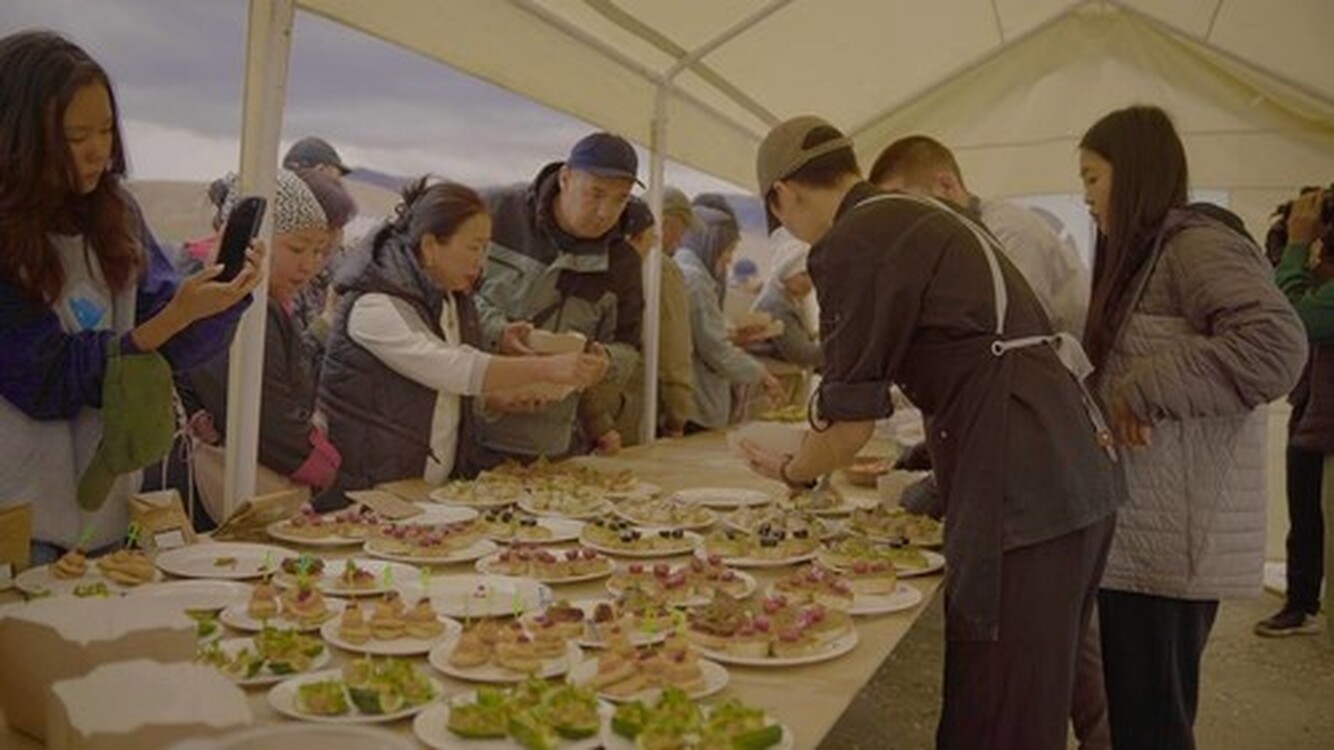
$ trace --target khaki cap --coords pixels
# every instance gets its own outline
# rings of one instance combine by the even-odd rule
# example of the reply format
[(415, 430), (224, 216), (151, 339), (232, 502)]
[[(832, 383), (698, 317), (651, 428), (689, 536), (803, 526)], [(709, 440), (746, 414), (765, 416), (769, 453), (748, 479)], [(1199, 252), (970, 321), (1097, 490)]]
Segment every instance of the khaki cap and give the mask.
[(817, 128), (829, 128), (841, 133), (823, 118), (807, 115), (790, 119), (773, 128), (759, 146), (757, 157), (757, 175), (760, 195), (763, 200), (775, 183), (788, 177), (815, 158), (842, 149), (852, 149), (852, 142), (844, 136), (807, 148), (802, 145), (811, 131)]

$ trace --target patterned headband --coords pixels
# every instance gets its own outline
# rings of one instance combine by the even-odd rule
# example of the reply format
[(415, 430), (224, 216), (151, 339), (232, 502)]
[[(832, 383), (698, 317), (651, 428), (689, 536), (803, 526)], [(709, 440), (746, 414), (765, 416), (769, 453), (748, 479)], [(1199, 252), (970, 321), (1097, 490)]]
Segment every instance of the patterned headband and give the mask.
[[(278, 169), (274, 198), (269, 207), (269, 215), (275, 235), (293, 233), (309, 229), (327, 230), (327, 220), (323, 210), (314, 194), (307, 185), (296, 173), (286, 169)], [(236, 175), (231, 174), (226, 177), (228, 190), (222, 213), (228, 217), (239, 200)]]

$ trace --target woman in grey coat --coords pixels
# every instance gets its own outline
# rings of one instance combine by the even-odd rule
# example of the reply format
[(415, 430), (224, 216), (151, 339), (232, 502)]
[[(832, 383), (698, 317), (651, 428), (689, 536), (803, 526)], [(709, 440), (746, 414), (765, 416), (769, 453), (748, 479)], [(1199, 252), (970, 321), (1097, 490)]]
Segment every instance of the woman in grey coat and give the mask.
[(710, 429), (726, 427), (732, 409), (732, 385), (759, 385), (776, 398), (782, 396), (779, 384), (760, 362), (728, 341), (722, 306), (727, 270), (740, 237), (735, 219), (723, 212), (705, 206), (695, 206), (695, 225), (683, 240), (682, 246), (673, 257), (681, 269), (689, 299), (694, 361), (695, 421), (701, 426)]
[(1107, 410), (1126, 476), (1129, 499), (1121, 508), (1098, 602), (1112, 741), (1115, 748), (1191, 748), (1202, 654), (1221, 598), (1251, 596), (1260, 592), (1264, 549), (1266, 404), (1290, 391), (1307, 356), (1301, 321), (1271, 281), (1264, 257), (1247, 236), (1209, 214), (1187, 209), (1187, 168), (1184, 149), (1167, 114), (1155, 107), (1135, 106), (1107, 114), (1084, 135), (1080, 145), (1080, 172), (1087, 202), (1099, 228), (1085, 345), (1096, 368), (1092, 384)]
[(818, 332), (810, 322), (804, 309), (806, 300), (813, 292), (813, 283), (807, 268), (809, 245), (793, 237), (784, 229), (780, 228), (772, 235), (777, 247), (772, 271), (753, 307), (755, 311), (766, 313), (783, 324), (783, 330), (778, 336), (749, 347), (752, 352), (806, 368), (818, 369), (822, 361)]

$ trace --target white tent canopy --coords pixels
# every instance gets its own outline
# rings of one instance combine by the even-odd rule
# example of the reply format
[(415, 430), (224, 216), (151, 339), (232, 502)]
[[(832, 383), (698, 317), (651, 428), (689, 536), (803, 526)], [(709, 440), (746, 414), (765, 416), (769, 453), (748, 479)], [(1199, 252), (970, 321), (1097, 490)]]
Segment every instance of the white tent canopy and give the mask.
[[(775, 122), (803, 112), (821, 114), (853, 136), (865, 166), (889, 142), (909, 132), (930, 132), (958, 151), (968, 180), (982, 193), (1004, 195), (1075, 191), (1074, 148), (1082, 132), (1106, 111), (1135, 102), (1158, 103), (1173, 114), (1187, 144), (1197, 187), (1266, 193), (1256, 200), (1268, 210), (1276, 196), (1304, 183), (1328, 182), (1334, 171), (1334, 80), (1328, 58), (1334, 4), (1323, 0), (798, 0), (527, 0), (296, 0), (299, 7), (407, 48), (648, 145), (656, 93), (674, 66), (703, 50), (675, 80), (667, 111), (666, 156), (749, 188), (754, 183), (754, 147)], [(1243, 214), (1258, 218), (1241, 195)]]
[[(657, 194), (665, 156), (746, 187), (753, 186), (755, 148), (772, 125), (795, 114), (819, 113), (852, 136), (865, 167), (888, 142), (912, 132), (930, 133), (956, 150), (970, 188), (984, 196), (1077, 192), (1074, 151), (1081, 134), (1103, 113), (1133, 103), (1157, 103), (1173, 115), (1186, 143), (1195, 187), (1230, 191), (1233, 207), (1258, 231), (1267, 211), (1300, 186), (1334, 179), (1334, 75), (1329, 75), (1328, 37), (1334, 29), (1334, 3), (1324, 0), (466, 0), (253, 0), (247, 86), (280, 93), (278, 98), (248, 92), (247, 103), (267, 102), (265, 108), (247, 106), (243, 163), (275, 162), (293, 6), (399, 45), (651, 147), (654, 153), (651, 190)], [(229, 475), (229, 487), (253, 486), (252, 447)], [(258, 365), (250, 360), (233, 380), (258, 387)], [(648, 310), (656, 309), (656, 262), (648, 262)], [(241, 338), (263, 336), (261, 316), (245, 328)], [(240, 444), (256, 429), (257, 411), (245, 419)], [(656, 342), (656, 316), (649, 315), (645, 341)], [(655, 372), (656, 346), (649, 345), (647, 371)]]

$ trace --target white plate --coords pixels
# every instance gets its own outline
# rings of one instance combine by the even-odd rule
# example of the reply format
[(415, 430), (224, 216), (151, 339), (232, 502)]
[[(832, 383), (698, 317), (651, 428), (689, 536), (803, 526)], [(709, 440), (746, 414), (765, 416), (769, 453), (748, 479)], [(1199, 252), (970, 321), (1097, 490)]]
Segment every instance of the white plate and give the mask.
[(288, 531), (289, 520), (280, 520), (265, 526), (265, 532), (274, 539), (291, 544), (308, 547), (337, 547), (358, 545), (364, 543), (365, 537), (359, 539), (333, 534), (322, 537), (307, 537)]
[(605, 499), (595, 504), (592, 508), (581, 513), (568, 513), (552, 510), (547, 510), (536, 508), (531, 497), (519, 501), (517, 507), (535, 516), (576, 520), (585, 520), (594, 518), (604, 515), (614, 507), (610, 500)]
[[(550, 585), (568, 584), (601, 579), (610, 576), (615, 570), (615, 564), (611, 560), (604, 558), (605, 568), (598, 571), (576, 576), (570, 576), (558, 578), (527, 576), (542, 583)], [(506, 575), (493, 571), (493, 567), (497, 564), (501, 553), (497, 552), (477, 561), (475, 567), (478, 572), (489, 575)], [(547, 550), (557, 555), (562, 554), (563, 550)]]
[[(267, 666), (260, 671), (256, 676), (249, 678), (240, 678), (218, 669), (223, 674), (237, 684), (246, 687), (276, 684), (299, 674), (306, 674), (319, 670), (329, 662), (331, 657), (326, 645), (318, 656), (313, 658), (310, 668), (301, 672), (292, 674), (274, 674), (267, 671)], [(234, 638), (220, 641), (217, 645), (229, 659), (233, 658), (244, 648), (253, 648), (254, 638)]]
[[(574, 640), (581, 648), (600, 649), (607, 647), (605, 640), (592, 638), (589, 632), (588, 623), (591, 619), (597, 605), (604, 600), (588, 599), (570, 600), (569, 605), (578, 608), (584, 612), (586, 618), (585, 623), (584, 634)], [(661, 631), (653, 633), (647, 633), (640, 630), (634, 630), (628, 634), (631, 644), (638, 646), (644, 646), (656, 644), (665, 641), (670, 627), (664, 627)], [(524, 618), (525, 623), (531, 623), (534, 616), (530, 615)]]
[[(420, 576), (419, 569), (402, 563), (354, 558), (350, 558), (358, 567), (374, 574), (375, 583), (372, 587), (354, 588), (342, 586), (340, 580), (346, 561), (329, 559), (324, 561), (324, 573), (312, 582), (321, 593), (328, 595), (352, 597), (381, 595), (391, 590), (397, 581), (414, 579)], [(274, 583), (284, 589), (291, 588), (297, 585), (297, 578), (289, 574), (282, 574), (274, 578)], [(384, 577), (386, 568), (392, 571), (390, 582), (386, 584)]]
[[(27, 569), (14, 578), (14, 585), (22, 592), (30, 596), (72, 596), (77, 588), (101, 583), (105, 585), (110, 596), (121, 596), (136, 588), (114, 582), (104, 576), (97, 568), (94, 560), (89, 560), (85, 574), (79, 578), (65, 579), (55, 577), (51, 571), (51, 566), (47, 565)], [(163, 577), (160, 572), (154, 570), (154, 581), (161, 581)]]
[(661, 486), (638, 479), (632, 488), (624, 490), (605, 490), (604, 493), (607, 498), (615, 500), (640, 499), (652, 498), (662, 494), (663, 490)]
[(303, 674), (284, 681), (274, 686), (267, 695), (268, 702), (273, 709), (288, 717), (316, 723), (339, 724), (386, 723), (409, 717), (421, 712), (443, 694), (444, 690), (442, 683), (431, 677), (427, 677), (435, 693), (435, 698), (429, 701), (405, 708), (397, 712), (386, 714), (362, 714), (353, 705), (349, 714), (341, 716), (321, 716), (302, 713), (296, 709), (296, 698), (298, 689), (301, 685), (332, 679), (342, 681), (342, 669), (331, 669), (326, 671)]
[(853, 650), (859, 641), (858, 632), (854, 629), (843, 636), (826, 644), (819, 652), (805, 656), (795, 657), (759, 657), (739, 656), (700, 647), (699, 652), (708, 658), (722, 663), (742, 666), (775, 667), (795, 666), (823, 662), (837, 658)]
[(736, 508), (762, 505), (772, 502), (774, 498), (768, 493), (762, 491), (742, 488), (694, 488), (676, 492), (673, 496), (682, 501), (715, 508)]
[(923, 599), (923, 594), (915, 587), (899, 581), (893, 593), (872, 595), (857, 593), (849, 613), (858, 616), (886, 614), (910, 609), (918, 605)]
[(417, 750), (417, 745), (409, 739), (383, 729), (352, 726), (325, 726), (313, 724), (280, 723), (246, 729), (211, 738), (193, 739), (172, 746), (173, 750), (274, 750), (278, 748), (318, 748), (322, 750), (365, 750), (370, 747), (379, 750)]
[[(745, 599), (752, 595), (756, 589), (758, 583), (754, 577), (740, 570), (735, 570), (736, 575), (745, 585), (745, 591), (735, 597), (739, 599)], [(671, 606), (682, 607), (695, 607), (707, 605), (712, 602), (714, 597), (697, 596), (676, 602), (670, 602)], [(619, 596), (624, 593), (624, 589), (617, 585), (614, 579), (609, 579), (605, 587), (610, 595)]]
[[(281, 616), (265, 621), (253, 618), (248, 611), (249, 600), (232, 604), (221, 612), (219, 619), (222, 623), (237, 630), (249, 632), (260, 632), (267, 622), (275, 627), (290, 628), (296, 628), (303, 632), (313, 632), (320, 629), (322, 623), (300, 625)], [(345, 606), (345, 601), (337, 599), (325, 599), (326, 607), (332, 614), (330, 620), (337, 620), (339, 614)]]
[(235, 581), (225, 581), (201, 579), (190, 579), (147, 584), (132, 589), (129, 593), (134, 596), (147, 596), (165, 598), (182, 610), (188, 612), (218, 612), (238, 602), (247, 602), (252, 589), (251, 585)]
[[(620, 557), (644, 559), (650, 558), (673, 557), (693, 553), (702, 543), (703, 539), (698, 533), (685, 531), (679, 545), (660, 549), (628, 550), (602, 545), (581, 537), (580, 542), (586, 546), (605, 554)], [(656, 528), (635, 528), (644, 536), (657, 535), (660, 530)]]
[[(946, 560), (942, 554), (929, 550), (920, 550), (928, 562), (927, 568), (906, 568), (895, 565), (898, 578), (908, 578), (919, 577), (933, 574), (943, 570)], [(825, 561), (821, 555), (821, 563), (836, 570), (842, 570), (848, 567), (833, 564)]]
[[(666, 526), (672, 528), (680, 528), (686, 530), (697, 530), (707, 528), (717, 522), (718, 518), (715, 511), (705, 508), (703, 515), (704, 520), (692, 523), (680, 523)], [(614, 515), (628, 522), (643, 526), (659, 526), (661, 525), (650, 524), (625, 512), (622, 506), (618, 505), (613, 511)]]
[[(688, 694), (691, 699), (698, 700), (718, 693), (727, 686), (729, 679), (728, 671), (719, 664), (707, 659), (698, 659), (705, 683), (701, 689)], [(566, 678), (567, 682), (577, 685), (585, 684), (597, 674), (597, 659), (593, 658), (583, 662), (571, 669)], [(630, 696), (620, 697), (599, 693), (599, 697), (616, 703), (629, 702), (635, 700), (656, 701), (661, 691), (657, 688), (648, 688)]]
[(365, 543), (363, 550), (366, 554), (386, 560), (408, 564), (425, 565), (441, 565), (473, 561), (496, 552), (499, 548), (496, 543), (488, 539), (482, 539), (467, 547), (448, 554), (435, 557), (427, 557), (402, 554), (383, 550), (381, 542), (386, 540), (370, 540)]
[[(413, 732), (422, 743), (434, 750), (521, 750), (522, 746), (510, 738), (489, 740), (464, 738), (450, 732), (447, 727), (451, 704), (476, 702), (476, 691), (453, 695), (448, 701), (434, 704), (413, 719)], [(614, 707), (604, 702), (599, 702), (599, 713), (602, 719), (602, 728), (598, 734), (582, 740), (571, 740), (559, 739), (554, 750), (596, 750), (604, 745)]]
[[(552, 532), (553, 536), (546, 539), (530, 541), (520, 541), (521, 544), (552, 544), (577, 540), (582, 532), (585, 523), (580, 521), (556, 517), (538, 517), (538, 526), (546, 528)], [(508, 543), (512, 540), (507, 537), (492, 535), (487, 537), (499, 543)]]
[(339, 635), (339, 619), (335, 618), (325, 622), (319, 629), (320, 634), (326, 642), (345, 651), (380, 656), (408, 656), (425, 654), (444, 639), (455, 638), (462, 630), (462, 624), (442, 615), (439, 619), (444, 623), (445, 629), (440, 636), (430, 639), (403, 637), (390, 640), (383, 640), (372, 637), (369, 641), (361, 644), (355, 644), (345, 640)]
[[(171, 575), (184, 578), (239, 580), (253, 579), (278, 570), (283, 559), (291, 556), (291, 552), (281, 547), (260, 544), (233, 542), (206, 542), (160, 552), (155, 559), (155, 563), (160, 570)], [(229, 558), (233, 561), (229, 564), (218, 564)]]
[[(846, 533), (844, 521), (824, 517), (818, 519), (824, 528), (824, 532), (818, 536), (822, 540), (833, 539)], [(749, 534), (755, 534), (757, 529), (764, 522), (747, 525), (740, 524), (729, 515), (722, 518), (723, 527)], [(797, 511), (781, 511), (794, 513)], [(819, 514), (808, 514), (814, 516)]]
[[(617, 734), (608, 726), (602, 737), (604, 750), (636, 750), (636, 744), (634, 740), (628, 739)], [(795, 736), (789, 726), (781, 725), (782, 734), (778, 742), (765, 750), (793, 750), (795, 746)], [(771, 715), (766, 717), (768, 724), (778, 723)]]
[(475, 519), (480, 515), (479, 511), (471, 507), (436, 503), (414, 503), (415, 506), (423, 510), (423, 513), (396, 521), (389, 522), (404, 525), (426, 525), (462, 523)]
[(541, 611), (552, 598), (551, 589), (532, 579), (507, 576), (463, 574), (431, 577), (425, 588), (420, 581), (408, 582), (397, 585), (406, 603), (412, 604), (422, 597), (428, 587), (432, 606), (439, 612), (453, 618), (509, 616), (515, 614), (516, 604), (524, 612)]
[(441, 487), (432, 491), (429, 496), (432, 501), (443, 505), (478, 510), (482, 510), (494, 508), (501, 508), (512, 505), (516, 502), (527, 496), (523, 491), (510, 498), (495, 498), (484, 501), (462, 501), (450, 498), (445, 487)]
[[(804, 554), (785, 558), (770, 559), (766, 558), (732, 557), (721, 556), (721, 561), (726, 565), (739, 568), (773, 568), (799, 564), (814, 559), (818, 555), (819, 549)], [(706, 552), (705, 547), (700, 548), (701, 553)]]
[[(428, 660), (432, 667), (444, 674), (464, 681), (498, 684), (518, 683), (524, 681), (528, 676), (492, 663), (473, 668), (462, 668), (452, 665), (449, 661), (449, 657), (456, 645), (461, 632), (461, 628), (436, 644), (430, 651)], [(574, 666), (583, 662), (583, 652), (575, 643), (566, 643), (566, 653), (560, 657), (542, 660), (541, 670), (534, 676), (542, 678), (551, 678), (565, 674)]]

